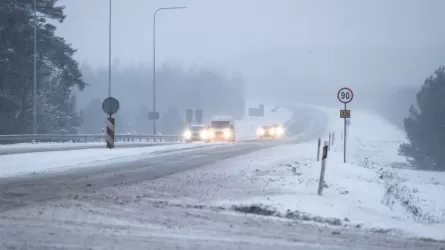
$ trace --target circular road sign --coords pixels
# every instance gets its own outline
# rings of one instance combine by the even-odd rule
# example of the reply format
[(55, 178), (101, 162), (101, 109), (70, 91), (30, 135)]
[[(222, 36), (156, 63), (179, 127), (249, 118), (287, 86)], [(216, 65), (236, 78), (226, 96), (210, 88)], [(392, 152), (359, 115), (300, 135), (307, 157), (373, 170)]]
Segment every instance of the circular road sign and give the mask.
[(119, 104), (118, 100), (112, 97), (109, 97), (105, 99), (102, 104), (102, 108), (105, 113), (109, 115), (115, 114), (119, 109)]
[(352, 101), (354, 94), (353, 96), (353, 91), (349, 88), (344, 87), (346, 88), (341, 88), (338, 92), (337, 96), (339, 101), (345, 104), (346, 104)]

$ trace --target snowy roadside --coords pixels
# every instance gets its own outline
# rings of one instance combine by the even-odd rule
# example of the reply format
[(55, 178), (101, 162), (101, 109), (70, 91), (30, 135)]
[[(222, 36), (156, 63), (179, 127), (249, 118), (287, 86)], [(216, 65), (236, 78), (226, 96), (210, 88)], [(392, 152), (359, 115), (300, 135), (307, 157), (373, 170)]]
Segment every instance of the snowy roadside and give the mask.
[[(357, 111), (349, 132), (350, 137), (348, 163), (343, 163), (342, 141), (338, 139), (329, 154), (326, 175), (327, 187), (321, 197), (317, 195), (318, 182), (320, 171), (320, 163), (316, 161), (316, 141), (293, 145), (284, 145), (216, 163), (205, 167), (138, 185), (137, 189), (149, 194), (154, 200), (166, 199), (174, 203), (188, 203), (230, 208), (240, 212), (268, 215), (321, 223), (333, 226), (341, 226), (357, 228), (383, 233), (445, 240), (445, 201), (442, 194), (445, 190), (445, 173), (437, 173), (394, 168), (393, 163), (403, 164), (404, 160), (396, 155), (397, 144), (404, 139), (398, 136), (402, 134), (382, 120), (365, 113), (360, 116)], [(334, 132), (336, 127), (335, 121), (328, 127)], [(135, 187), (128, 187), (124, 193), (133, 192)], [(371, 123), (374, 129), (368, 129)], [(372, 134), (371, 130), (380, 132)], [(335, 109), (335, 119), (338, 113)]]
[(0, 157), (1, 166), (0, 169), (0, 178), (30, 174), (46, 173), (66, 171), (70, 169), (103, 166), (112, 163), (124, 163), (153, 157), (155, 152), (160, 152), (173, 153), (178, 150), (188, 149), (192, 150), (204, 147), (215, 147), (225, 145), (218, 143), (213, 144), (195, 143), (193, 144), (185, 144), (163, 145), (150, 147), (132, 148), (116, 148), (112, 150), (106, 149), (88, 149), (76, 150), (56, 151), (29, 153), (2, 155)]
[[(43, 148), (41, 149), (62, 148), (71, 148), (91, 146), (95, 146), (102, 145), (105, 147), (106, 143), (102, 141), (100, 142), (85, 142), (87, 143), (81, 142), (50, 142), (28, 143), (6, 144), (0, 145), (0, 151), (9, 150), (24, 149)], [(150, 145), (155, 143), (151, 141), (151, 142), (135, 140), (134, 142), (116, 142), (115, 145), (117, 147), (120, 145), (144, 144)], [(155, 142), (160, 145), (165, 144), (172, 144), (165, 142)]]

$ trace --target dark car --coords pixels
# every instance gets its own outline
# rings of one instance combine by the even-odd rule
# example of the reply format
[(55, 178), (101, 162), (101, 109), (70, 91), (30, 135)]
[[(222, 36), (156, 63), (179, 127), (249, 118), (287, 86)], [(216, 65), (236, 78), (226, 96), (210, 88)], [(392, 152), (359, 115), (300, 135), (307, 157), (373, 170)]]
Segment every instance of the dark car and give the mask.
[(257, 134), (258, 138), (262, 139), (263, 138), (280, 138), (284, 137), (285, 133), (285, 131), (282, 125), (266, 125), (268, 126), (263, 126), (259, 128), (258, 127)]

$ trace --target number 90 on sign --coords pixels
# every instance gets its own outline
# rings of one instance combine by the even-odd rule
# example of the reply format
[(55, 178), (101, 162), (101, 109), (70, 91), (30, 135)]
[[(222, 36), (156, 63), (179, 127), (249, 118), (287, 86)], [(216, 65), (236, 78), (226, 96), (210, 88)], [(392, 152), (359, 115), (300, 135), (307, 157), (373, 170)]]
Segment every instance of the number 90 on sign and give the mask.
[(343, 88), (339, 90), (337, 96), (339, 101), (346, 104), (347, 103), (351, 102), (354, 96), (352, 90), (348, 88)]

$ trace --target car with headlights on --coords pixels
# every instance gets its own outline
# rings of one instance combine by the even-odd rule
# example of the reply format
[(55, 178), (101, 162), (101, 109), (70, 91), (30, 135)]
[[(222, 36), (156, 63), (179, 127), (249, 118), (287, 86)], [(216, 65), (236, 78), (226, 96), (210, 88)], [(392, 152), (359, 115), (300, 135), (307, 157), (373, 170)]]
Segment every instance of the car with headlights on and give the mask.
[(229, 119), (221, 119), (217, 120), (212, 120), (209, 126), (207, 135), (208, 137), (206, 141), (209, 142), (214, 141), (218, 141), (235, 142), (236, 138), (235, 129), (234, 123)]
[(199, 125), (192, 125), (187, 128), (184, 132), (183, 137), (186, 143), (189, 143), (195, 141), (206, 141), (207, 139), (207, 129), (205, 125), (197, 124)]
[(285, 131), (282, 125), (268, 125), (258, 128), (257, 133), (257, 137), (261, 139), (266, 138), (271, 138), (276, 139), (284, 137), (285, 133)]

